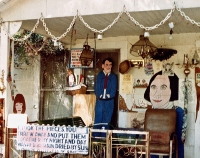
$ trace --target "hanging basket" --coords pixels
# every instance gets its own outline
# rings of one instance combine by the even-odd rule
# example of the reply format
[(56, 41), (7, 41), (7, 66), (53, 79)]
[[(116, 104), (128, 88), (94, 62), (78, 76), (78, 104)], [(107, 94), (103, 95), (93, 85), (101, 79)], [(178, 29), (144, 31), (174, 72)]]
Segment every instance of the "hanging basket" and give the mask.
[(119, 64), (119, 71), (121, 74), (125, 74), (126, 73), (130, 70), (131, 66), (131, 62), (129, 60), (125, 60)]
[(73, 87), (66, 87), (66, 95), (73, 95), (71, 96), (78, 94), (86, 94), (86, 86), (84, 84), (80, 84), (82, 85), (78, 85)]

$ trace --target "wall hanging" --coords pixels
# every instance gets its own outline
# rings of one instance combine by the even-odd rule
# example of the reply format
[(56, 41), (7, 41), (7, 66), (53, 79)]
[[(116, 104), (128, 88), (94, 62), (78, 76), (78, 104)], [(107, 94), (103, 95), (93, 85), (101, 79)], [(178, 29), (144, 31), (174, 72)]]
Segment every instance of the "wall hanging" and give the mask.
[(154, 60), (160, 60), (161, 61), (166, 60), (170, 58), (175, 54), (177, 54), (177, 50), (172, 49), (168, 48), (158, 48), (155, 52), (151, 53), (150, 52), (150, 57)]

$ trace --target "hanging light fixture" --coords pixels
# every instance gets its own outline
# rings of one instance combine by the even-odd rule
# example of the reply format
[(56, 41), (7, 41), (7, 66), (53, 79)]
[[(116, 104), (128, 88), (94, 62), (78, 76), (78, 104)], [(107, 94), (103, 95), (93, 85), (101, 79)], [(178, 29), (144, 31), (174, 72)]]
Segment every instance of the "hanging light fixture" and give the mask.
[(98, 40), (102, 40), (103, 39), (103, 35), (102, 34), (98, 34), (97, 38)]
[(175, 23), (171, 22), (168, 24), (170, 28), (170, 34), (169, 39), (172, 39), (173, 30), (172, 29), (174, 28), (174, 24)]
[(84, 43), (82, 52), (80, 56), (80, 59), (82, 66), (88, 66), (92, 63), (93, 59), (93, 55), (89, 45), (88, 44), (88, 34), (85, 42), (86, 43)]
[(133, 54), (131, 55), (138, 57), (136, 56), (141, 56), (143, 59), (147, 57), (151, 52), (151, 54), (157, 51), (157, 47), (152, 43), (150, 42), (148, 36), (149, 38), (149, 34), (147, 33), (146, 32), (144, 37), (144, 35), (140, 35), (140, 37), (139, 42), (138, 40), (135, 44), (134, 43), (130, 49), (130, 54)]

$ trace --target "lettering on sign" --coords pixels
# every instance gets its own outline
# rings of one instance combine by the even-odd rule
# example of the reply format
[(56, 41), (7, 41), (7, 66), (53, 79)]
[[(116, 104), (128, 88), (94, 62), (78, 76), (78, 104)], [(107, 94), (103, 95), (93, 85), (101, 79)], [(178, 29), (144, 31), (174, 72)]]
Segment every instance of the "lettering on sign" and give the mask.
[(89, 134), (89, 129), (85, 127), (65, 126), (50, 126), (30, 125), (22, 125), (24, 126), (19, 126), (17, 130), (17, 149), (20, 150), (38, 151), (47, 152), (67, 153), (72, 154), (88, 154)]

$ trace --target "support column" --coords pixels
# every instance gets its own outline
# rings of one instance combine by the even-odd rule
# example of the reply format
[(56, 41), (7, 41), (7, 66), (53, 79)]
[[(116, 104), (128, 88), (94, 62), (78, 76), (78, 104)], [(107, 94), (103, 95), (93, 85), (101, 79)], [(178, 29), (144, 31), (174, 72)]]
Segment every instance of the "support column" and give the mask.
[[(6, 79), (7, 79), (8, 69), (9, 54), (10, 46), (10, 42), (8, 37), (7, 30), (4, 28), (10, 28), (8, 27), (9, 23), (7, 22), (3, 24), (2, 24), (1, 28), (1, 32), (0, 49), (0, 75), (3, 69), (4, 71), (4, 82), (6, 89), (3, 94), (1, 92), (0, 94), (0, 98), (4, 98), (5, 103), (4, 110), (4, 118), (5, 122), (4, 129), (4, 144), (0, 145), (1, 148), (4, 147), (4, 150), (8, 142), (7, 141), (6, 136), (7, 132), (6, 134), (7, 119), (9, 106), (12, 105), (11, 98), (9, 91), (9, 85)], [(6, 158), (8, 153), (6, 153), (7, 149), (4, 154)]]

